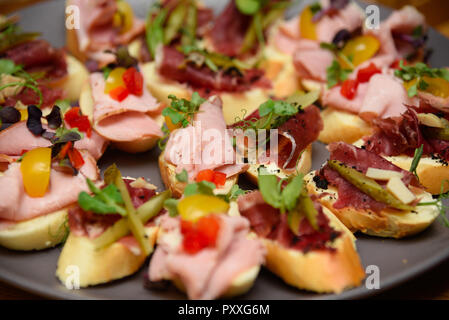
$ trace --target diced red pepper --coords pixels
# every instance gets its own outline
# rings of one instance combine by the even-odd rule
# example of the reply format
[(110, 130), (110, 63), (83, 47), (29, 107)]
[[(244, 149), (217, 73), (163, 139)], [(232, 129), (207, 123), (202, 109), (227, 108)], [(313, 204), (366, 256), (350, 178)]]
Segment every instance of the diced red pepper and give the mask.
[(214, 171), (210, 169), (206, 169), (199, 172), (195, 180), (198, 182), (203, 181), (213, 182), (214, 176)]
[(76, 128), (80, 131), (86, 133), (89, 138), (91, 136), (92, 128), (89, 120), (87, 116), (85, 115), (81, 115), (80, 108), (78, 107), (74, 107), (65, 113), (64, 118), (65, 121), (70, 128)]
[(122, 86), (120, 86), (113, 89), (109, 92), (110, 97), (115, 100), (120, 102), (127, 98), (127, 97), (129, 94), (129, 90), (126, 88)]
[(347, 79), (342, 83), (340, 91), (342, 95), (346, 98), (350, 100), (354, 99), (355, 96), (357, 91), (358, 84), (357, 80)]
[(198, 220), (195, 224), (191, 222), (183, 220), (181, 222), (181, 232), (183, 236), (183, 247), (186, 252), (190, 254), (194, 254), (205, 248), (215, 246), (216, 241), (218, 234), (220, 225), (218, 220), (215, 216), (211, 215), (210, 216), (204, 217)]
[(141, 96), (143, 93), (143, 78), (142, 74), (137, 71), (134, 67), (130, 67), (132, 68), (127, 69), (123, 75), (122, 78), (129, 92), (129, 93), (133, 94), (137, 96)]
[(68, 156), (71, 163), (74, 168), (78, 170), (84, 165), (84, 160), (81, 154), (77, 149), (73, 148), (72, 148), (68, 150)]
[(373, 75), (379, 73), (381, 73), (381, 70), (373, 63), (370, 64), (370, 65), (365, 68), (359, 70), (357, 74), (357, 80), (359, 83), (363, 83), (368, 82)]
[(226, 182), (226, 174), (221, 172), (214, 172), (213, 180), (212, 182), (217, 186), (224, 186)]

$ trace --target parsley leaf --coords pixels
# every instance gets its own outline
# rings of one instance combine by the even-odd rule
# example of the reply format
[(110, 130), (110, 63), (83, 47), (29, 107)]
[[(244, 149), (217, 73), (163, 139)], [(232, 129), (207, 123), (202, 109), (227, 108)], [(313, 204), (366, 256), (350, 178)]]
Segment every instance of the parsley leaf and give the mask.
[(190, 101), (185, 99), (179, 99), (173, 95), (169, 95), (168, 97), (171, 101), (170, 106), (166, 108), (162, 111), (162, 115), (170, 118), (170, 119), (174, 125), (181, 124), (182, 127), (187, 127), (191, 122), (195, 113), (198, 112), (200, 105), (206, 101), (205, 99), (201, 98), (197, 92), (193, 92), (192, 96)]
[(168, 211), (170, 216), (172, 217), (176, 217), (179, 213), (177, 208), (179, 201), (180, 200), (176, 199), (171, 198), (164, 201), (164, 206), (167, 210)]
[(186, 170), (184, 168), (180, 173), (175, 175), (175, 176), (177, 180), (177, 181), (182, 182), (188, 182), (188, 174)]
[(345, 81), (348, 77), (348, 75), (353, 71), (350, 69), (343, 69), (337, 60), (333, 60), (332, 64), (326, 69), (327, 77), (327, 84), (328, 88), (331, 88), (335, 86), (339, 83)]
[(216, 187), (214, 183), (207, 181), (200, 181), (200, 182), (188, 184), (185, 188), (184, 190), (184, 194), (185, 196), (189, 196), (197, 194), (214, 195), (213, 191)]
[(83, 191), (79, 194), (78, 199), (78, 203), (81, 208), (86, 211), (89, 211), (100, 214), (119, 214), (126, 217), (127, 212), (123, 206), (120, 206), (124, 203), (119, 190), (114, 184), (110, 184), (102, 189), (97, 188), (93, 182), (89, 179), (87, 179), (87, 183), (91, 192), (95, 195), (91, 196), (87, 193)]

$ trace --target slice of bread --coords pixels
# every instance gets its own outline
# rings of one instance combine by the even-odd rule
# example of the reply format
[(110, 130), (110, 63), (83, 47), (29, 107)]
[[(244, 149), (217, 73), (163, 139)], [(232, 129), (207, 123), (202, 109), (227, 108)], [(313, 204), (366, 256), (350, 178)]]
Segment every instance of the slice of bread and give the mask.
[[(416, 171), (420, 182), (429, 193), (434, 194), (440, 194), (442, 183), (443, 185), (443, 193), (449, 191), (449, 167), (447, 162), (443, 160), (429, 156), (423, 156), (420, 160)], [(404, 170), (410, 170), (414, 158), (404, 155), (398, 156), (385, 156), (383, 157)], [(364, 142), (360, 139), (353, 144), (358, 147), (363, 146)]]
[(55, 246), (62, 242), (66, 237), (68, 233), (67, 217), (68, 209), (63, 209), (56, 212), (50, 213), (25, 221), (16, 223), (4, 229), (0, 229), (0, 245), (9, 249), (23, 251), (40, 250), (50, 248)]
[[(286, 178), (292, 175), (296, 175), (297, 172), (301, 173), (306, 174), (310, 171), (312, 163), (312, 145), (309, 145), (303, 152), (297, 164), (296, 171), (287, 171), (280, 168), (274, 163), (271, 163), (265, 166), (269, 172), (271, 172), (280, 178)], [(251, 182), (257, 185), (258, 183), (258, 169), (263, 165), (255, 164), (251, 164), (245, 174)]]
[[(178, 198), (182, 196), (185, 187), (188, 183), (181, 182), (176, 179), (176, 167), (165, 160), (164, 156), (164, 152), (162, 152), (158, 160), (161, 176), (165, 186), (171, 190), (173, 197)], [(231, 189), (233, 185), (237, 183), (238, 179), (238, 175), (234, 175), (234, 176), (227, 178), (225, 185), (217, 188), (214, 191), (215, 194), (227, 194)]]
[[(96, 250), (92, 241), (86, 237), (70, 234), (59, 257), (56, 273), (56, 275), (63, 284), (70, 279), (71, 271), (74, 265), (79, 268), (79, 280), (80, 287), (87, 287), (109, 282), (115, 280), (128, 276), (136, 272), (144, 263), (146, 256), (142, 253), (136, 254), (122, 244), (118, 242), (104, 248)], [(158, 231), (158, 227), (145, 227), (149, 242), (152, 248), (156, 241)]]
[[(419, 233), (432, 224), (439, 214), (439, 212), (436, 206), (417, 206), (415, 210), (410, 212), (404, 212), (387, 208), (378, 213), (368, 210), (362, 210), (349, 207), (338, 209), (333, 207), (338, 198), (338, 190), (330, 184), (327, 189), (322, 189), (317, 186), (313, 180), (316, 172), (311, 172), (305, 178), (307, 185), (308, 193), (319, 196), (320, 203), (334, 213), (337, 218), (347, 227), (353, 232), (360, 231), (367, 234), (375, 236), (384, 237), (401, 238)], [(424, 192), (420, 197), (420, 202), (430, 202), (434, 201), (430, 193)]]
[[(107, 139), (113, 143), (117, 148), (123, 151), (130, 153), (138, 153), (147, 151), (153, 148), (157, 143), (160, 137), (154, 136), (143, 136), (137, 139), (129, 141), (112, 141), (105, 137)], [(95, 103), (92, 95), (92, 91), (89, 82), (85, 82), (81, 91), (79, 99), (79, 103), (81, 111), (84, 115), (88, 116), (91, 123), (93, 123), (94, 130), (96, 126), (93, 120), (93, 116)], [(162, 115), (155, 115), (153, 118), (159, 126), (163, 126), (164, 119)]]
[(304, 252), (298, 250), (286, 248), (275, 241), (267, 239), (264, 240), (267, 251), (266, 262), (266, 267), (272, 272), (281, 278), (288, 284), (298, 288), (319, 293), (339, 293), (346, 289), (360, 285), (365, 274), (355, 247), (355, 238), (352, 234), (327, 208), (323, 207), (323, 211), (330, 220), (330, 225), (336, 230), (341, 232), (341, 235), (333, 242), (332, 246), (336, 251), (323, 250)]

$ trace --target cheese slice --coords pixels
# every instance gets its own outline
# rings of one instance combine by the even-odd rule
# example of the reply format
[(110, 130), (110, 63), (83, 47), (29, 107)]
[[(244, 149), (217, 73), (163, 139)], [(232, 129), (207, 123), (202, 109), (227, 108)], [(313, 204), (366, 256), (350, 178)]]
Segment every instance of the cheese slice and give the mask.
[(379, 169), (371, 167), (367, 169), (366, 176), (373, 179), (378, 180), (385, 180), (385, 181), (389, 180), (394, 177), (401, 179), (404, 175), (400, 172), (389, 170)]
[(401, 178), (397, 177), (392, 177), (388, 182), (386, 188), (387, 186), (387, 190), (391, 192), (396, 198), (405, 204), (409, 204), (410, 203), (416, 199), (416, 197), (407, 187), (402, 181)]

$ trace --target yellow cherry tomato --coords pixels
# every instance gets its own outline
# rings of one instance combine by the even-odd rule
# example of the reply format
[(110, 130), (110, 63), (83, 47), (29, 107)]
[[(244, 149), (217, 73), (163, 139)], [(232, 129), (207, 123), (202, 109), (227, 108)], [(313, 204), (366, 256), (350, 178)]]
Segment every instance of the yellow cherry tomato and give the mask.
[(24, 187), (27, 194), (31, 197), (43, 197), (45, 194), (48, 188), (50, 180), (51, 162), (51, 148), (37, 148), (25, 153), (20, 165)]
[(126, 87), (126, 86), (123, 80), (123, 74), (125, 73), (126, 69), (121, 67), (118, 67), (111, 71), (106, 80), (105, 87), (105, 93), (108, 94), (114, 89), (120, 86)]
[(125, 33), (132, 29), (133, 25), (134, 16), (132, 8), (126, 1), (119, 0), (118, 2), (117, 0), (117, 12), (114, 14), (113, 21), (114, 26), (120, 28), (120, 33)]
[(380, 47), (380, 42), (376, 37), (369, 35), (362, 35), (364, 36), (359, 36), (355, 38), (348, 41), (342, 50), (342, 54), (343, 54), (351, 61), (354, 66), (357, 66), (369, 59), (373, 57), (378, 51)]
[(316, 24), (312, 21), (314, 15), (311, 9), (311, 6), (307, 6), (303, 11), (300, 16), (300, 33), (302, 38), (313, 40), (317, 40), (316, 28)]
[(170, 117), (166, 116), (164, 117), (166, 125), (170, 132), (174, 131), (176, 129), (180, 128), (182, 126), (181, 123), (175, 124), (172, 122)]
[(197, 194), (197, 195), (188, 196), (180, 200), (178, 204), (178, 211), (183, 220), (195, 222), (202, 217), (206, 216), (212, 213), (226, 213), (229, 209), (229, 204), (225, 201), (217, 197), (210, 195)]
[[(426, 76), (425, 76), (421, 78), (424, 81), (428, 84), (428, 87), (424, 90), (420, 90), (426, 92), (438, 97), (445, 98), (449, 97), (449, 82), (443, 79), (439, 78), (433, 78)], [(409, 88), (416, 84), (417, 80), (418, 79), (414, 79), (403, 84), (407, 91)]]

